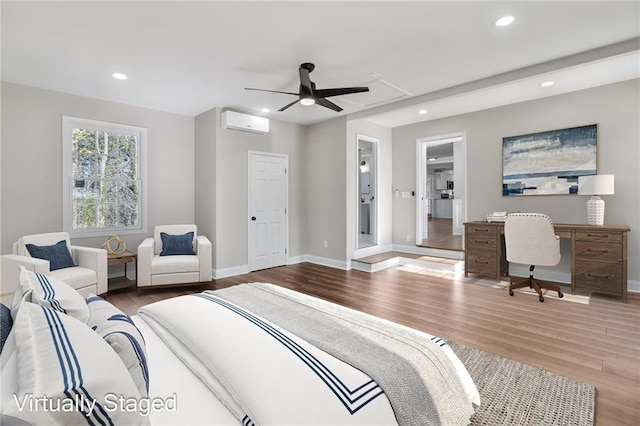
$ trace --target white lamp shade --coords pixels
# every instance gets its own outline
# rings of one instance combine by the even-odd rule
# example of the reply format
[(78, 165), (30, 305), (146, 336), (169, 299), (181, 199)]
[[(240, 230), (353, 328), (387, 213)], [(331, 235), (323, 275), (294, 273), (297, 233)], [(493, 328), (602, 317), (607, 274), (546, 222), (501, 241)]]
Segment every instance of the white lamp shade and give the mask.
[(614, 194), (614, 175), (610, 174), (605, 175), (597, 175), (579, 176), (578, 181), (578, 195), (610, 195)]

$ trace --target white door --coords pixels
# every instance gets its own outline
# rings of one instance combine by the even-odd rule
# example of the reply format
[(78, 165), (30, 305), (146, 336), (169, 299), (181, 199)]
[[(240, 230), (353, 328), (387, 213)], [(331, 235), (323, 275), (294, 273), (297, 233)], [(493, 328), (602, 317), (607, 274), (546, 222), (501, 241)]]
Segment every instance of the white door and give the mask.
[(284, 155), (249, 152), (248, 231), (249, 267), (251, 271), (280, 266), (286, 264), (287, 232), (287, 176), (288, 158)]

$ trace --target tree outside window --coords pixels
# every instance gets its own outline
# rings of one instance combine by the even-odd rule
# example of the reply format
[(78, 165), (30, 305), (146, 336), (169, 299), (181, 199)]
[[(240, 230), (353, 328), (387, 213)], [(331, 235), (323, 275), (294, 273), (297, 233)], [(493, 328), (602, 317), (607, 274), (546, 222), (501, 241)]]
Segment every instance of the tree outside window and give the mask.
[(78, 235), (97, 235), (130, 231), (142, 232), (143, 226), (143, 202), (143, 190), (142, 167), (146, 129), (136, 127), (68, 117), (63, 118), (63, 139), (65, 155), (65, 227), (70, 233)]

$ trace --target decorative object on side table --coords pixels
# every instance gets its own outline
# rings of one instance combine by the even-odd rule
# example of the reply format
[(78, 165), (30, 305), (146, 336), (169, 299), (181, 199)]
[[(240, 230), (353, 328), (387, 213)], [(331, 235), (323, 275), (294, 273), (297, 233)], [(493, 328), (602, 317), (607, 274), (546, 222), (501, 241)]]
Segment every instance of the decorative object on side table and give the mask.
[[(122, 240), (116, 235), (110, 235), (101, 247), (101, 248), (107, 250), (109, 255), (120, 254), (124, 253), (126, 250), (126, 243)], [(112, 249), (112, 242), (118, 244)]]
[(605, 201), (601, 199), (600, 195), (614, 195), (614, 175), (610, 174), (605, 174), (601, 175), (579, 176), (579, 195), (591, 195), (591, 197), (587, 202), (587, 225), (603, 225), (604, 221)]

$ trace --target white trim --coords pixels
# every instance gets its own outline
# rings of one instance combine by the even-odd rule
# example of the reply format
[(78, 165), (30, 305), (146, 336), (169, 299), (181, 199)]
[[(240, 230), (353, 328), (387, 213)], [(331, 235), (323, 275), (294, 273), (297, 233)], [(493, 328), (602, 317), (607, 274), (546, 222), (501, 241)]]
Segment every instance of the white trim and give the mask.
[(339, 260), (328, 258), (312, 255), (304, 255), (304, 261), (311, 263), (343, 270), (347, 270), (351, 269), (351, 261), (347, 262)]
[(377, 245), (355, 250), (353, 253), (352, 259), (356, 260), (362, 257), (369, 256), (381, 253), (385, 253), (391, 251), (393, 246), (390, 244), (385, 245)]
[(393, 244), (393, 251), (403, 252), (417, 254), (446, 258), (458, 260), (464, 260), (464, 252), (460, 251), (455, 251), (432, 248), (421, 247), (404, 245)]
[[(88, 119), (62, 115), (62, 200), (63, 212), (62, 229), (69, 233), (71, 237), (88, 237), (105, 236), (117, 233), (121, 235), (136, 234), (146, 234), (148, 226), (147, 155), (147, 129), (143, 127)], [(94, 228), (86, 230), (72, 228), (72, 210), (71, 183), (73, 177), (71, 131), (76, 126), (80, 128), (97, 130), (134, 135), (138, 136), (138, 178), (140, 182), (139, 221), (139, 226), (132, 227)]]
[(251, 272), (248, 265), (243, 265), (239, 266), (232, 267), (219, 269), (213, 269), (213, 275), (212, 273), (214, 279), (220, 279), (234, 276), (247, 274)]
[(306, 255), (300, 255), (296, 256), (288, 257), (287, 260), (286, 264), (288, 265), (292, 265), (302, 263), (306, 261), (305, 256)]
[(640, 293), (640, 281), (634, 280), (628, 280), (627, 285), (627, 292), (630, 293)]
[(359, 142), (360, 140), (371, 143), (373, 144), (374, 150), (375, 181), (374, 186), (374, 204), (375, 208), (373, 213), (374, 231), (373, 235), (374, 239), (373, 245), (376, 246), (379, 244), (379, 189), (380, 165), (380, 139), (362, 134), (356, 132), (356, 165), (357, 169), (356, 182), (356, 215), (355, 219), (356, 223), (355, 230), (356, 230), (355, 243), (356, 250), (358, 250), (360, 229), (360, 185)]
[[(539, 279), (559, 283), (571, 285), (571, 275), (570, 271), (565, 271), (546, 269), (543, 267), (536, 267), (535, 269), (534, 276)], [(529, 277), (529, 267), (525, 265), (516, 264), (512, 262), (509, 265), (509, 276), (513, 278), (516, 277)]]
[[(428, 146), (435, 146), (447, 143), (454, 143), (454, 155), (452, 160), (454, 163), (454, 174), (455, 172), (455, 157), (456, 143), (461, 142), (458, 149), (462, 149), (464, 181), (464, 185), (457, 185), (454, 190), (454, 199), (462, 200), (462, 208), (461, 217), (459, 221), (460, 224), (466, 221), (467, 211), (467, 202), (466, 191), (467, 183), (466, 132), (458, 132), (438, 136), (426, 137), (416, 139), (416, 204), (415, 241), (418, 242), (422, 240), (424, 235), (428, 237), (428, 225), (426, 221), (427, 214), (424, 210), (424, 204), (422, 199), (426, 196), (425, 191), (425, 185), (427, 173), (427, 161), (426, 156)], [(462, 235), (463, 230), (459, 229), (460, 235)]]

